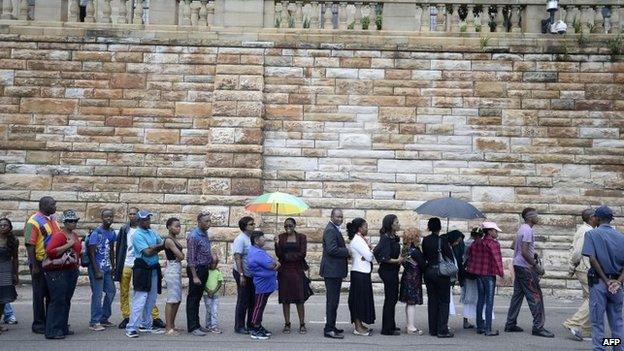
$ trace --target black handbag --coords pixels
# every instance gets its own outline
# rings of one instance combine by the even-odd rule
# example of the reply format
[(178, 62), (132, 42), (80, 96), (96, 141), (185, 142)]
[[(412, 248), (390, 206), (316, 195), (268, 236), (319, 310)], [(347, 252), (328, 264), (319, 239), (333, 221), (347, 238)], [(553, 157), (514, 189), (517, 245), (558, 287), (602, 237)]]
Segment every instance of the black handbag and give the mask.
[(457, 276), (458, 268), (453, 260), (448, 259), (442, 255), (441, 248), (441, 237), (438, 240), (438, 258), (439, 264), (438, 262), (437, 272), (438, 276), (443, 277), (449, 277), (452, 281)]

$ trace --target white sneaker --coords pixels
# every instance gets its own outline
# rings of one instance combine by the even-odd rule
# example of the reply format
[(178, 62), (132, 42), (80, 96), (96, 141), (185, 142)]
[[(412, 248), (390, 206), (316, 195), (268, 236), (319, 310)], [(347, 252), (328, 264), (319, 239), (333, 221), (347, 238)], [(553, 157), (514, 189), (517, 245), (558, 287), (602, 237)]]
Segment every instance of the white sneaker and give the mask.
[(96, 323), (98, 324), (88, 326), (90, 327), (88, 328), (93, 331), (102, 331), (106, 328), (99, 323)]
[(18, 322), (14, 314), (9, 318), (4, 320), (4, 323), (7, 324), (11, 325), (18, 324)]

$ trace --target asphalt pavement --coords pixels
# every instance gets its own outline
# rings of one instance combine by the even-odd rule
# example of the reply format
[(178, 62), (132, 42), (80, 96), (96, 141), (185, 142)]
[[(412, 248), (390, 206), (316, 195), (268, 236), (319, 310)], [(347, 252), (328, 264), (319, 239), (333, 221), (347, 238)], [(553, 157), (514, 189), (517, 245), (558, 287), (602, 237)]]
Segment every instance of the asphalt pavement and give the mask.
[[(90, 290), (88, 286), (78, 287), (72, 305), (69, 323), (76, 334), (63, 340), (47, 340), (41, 335), (31, 333), (32, 311), (30, 286), (23, 286), (18, 289), (19, 298), (13, 305), (20, 323), (8, 326), (10, 330), (0, 335), (0, 350), (25, 351), (45, 350), (82, 351), (91, 348), (98, 351), (109, 350), (260, 350), (345, 350), (420, 350), (453, 351), (464, 350), (468, 351), (501, 350), (505, 351), (524, 350), (538, 351), (565, 350), (592, 350), (590, 341), (578, 342), (570, 339), (568, 333), (560, 324), (575, 312), (580, 302), (546, 297), (546, 328), (555, 333), (555, 338), (549, 339), (531, 336), (531, 319), (528, 305), (524, 304), (517, 324), (526, 330), (522, 333), (504, 333), (503, 328), (509, 300), (508, 296), (496, 296), (493, 329), (499, 329), (502, 335), (495, 337), (478, 336), (473, 330), (463, 330), (461, 315), (451, 316), (449, 325), (456, 331), (453, 339), (439, 339), (427, 335), (427, 313), (426, 304), (417, 307), (417, 326), (425, 331), (425, 335), (384, 336), (379, 334), (382, 312), (383, 296), (375, 296), (377, 319), (372, 337), (352, 336), (346, 295), (342, 294), (338, 314), (338, 327), (345, 329), (345, 338), (341, 340), (323, 338), (325, 303), (324, 295), (313, 295), (306, 304), (306, 317), (308, 332), (305, 336), (298, 334), (298, 320), (295, 307), (291, 308), (292, 333), (288, 335), (282, 334), (283, 320), (281, 305), (277, 303), (276, 293), (271, 296), (264, 315), (264, 326), (274, 333), (270, 340), (260, 341), (233, 332), (235, 296), (222, 297), (219, 311), (222, 334), (210, 334), (204, 337), (196, 337), (184, 332), (178, 337), (159, 335), (142, 335), (136, 339), (128, 339), (122, 330), (112, 328), (98, 333), (88, 330)], [(404, 304), (400, 303), (396, 307), (397, 325), (405, 326)], [(183, 300), (177, 319), (177, 327), (186, 328), (185, 304)], [(117, 295), (113, 304), (112, 322), (120, 323), (119, 299)], [(161, 317), (164, 321), (164, 295), (158, 297), (158, 306), (161, 310)], [(454, 296), (458, 314), (461, 314), (461, 306), (458, 302), (460, 296)], [(200, 316), (203, 324), (205, 308), (201, 305)]]

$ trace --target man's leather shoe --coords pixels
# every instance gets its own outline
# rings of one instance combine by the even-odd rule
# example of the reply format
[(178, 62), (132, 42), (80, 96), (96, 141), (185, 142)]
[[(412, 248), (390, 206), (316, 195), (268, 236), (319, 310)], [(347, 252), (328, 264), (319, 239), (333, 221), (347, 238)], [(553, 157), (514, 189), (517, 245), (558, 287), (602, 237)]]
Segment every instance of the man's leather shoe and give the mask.
[(444, 334), (438, 334), (437, 337), (440, 338), (453, 338), (455, 334), (448, 332)]
[(345, 336), (341, 334), (336, 332), (337, 331), (330, 331), (324, 333), (324, 337), (328, 338), (339, 339), (343, 339), (344, 337)]
[(532, 335), (537, 336), (549, 338), (554, 338), (554, 334), (550, 332), (543, 328), (539, 330), (534, 330), (532, 331)]
[(340, 334), (344, 334), (344, 330), (342, 329), (334, 328), (334, 330), (335, 332)]
[(70, 336), (75, 334), (76, 333), (72, 330), (68, 330), (65, 334), (66, 336)]
[(479, 334), (483, 334), (486, 332), (483, 330), (477, 329), (476, 333)]
[(499, 331), (497, 330), (493, 331), (490, 331), (485, 333), (485, 336), (497, 336), (499, 335)]
[(249, 330), (245, 328), (238, 328), (240, 329), (235, 329), (235, 333), (239, 334), (243, 334), (246, 335), (250, 334)]
[(507, 327), (504, 329), (506, 333), (507, 332), (523, 332), (523, 330), (522, 328), (517, 326), (512, 326), (514, 327)]

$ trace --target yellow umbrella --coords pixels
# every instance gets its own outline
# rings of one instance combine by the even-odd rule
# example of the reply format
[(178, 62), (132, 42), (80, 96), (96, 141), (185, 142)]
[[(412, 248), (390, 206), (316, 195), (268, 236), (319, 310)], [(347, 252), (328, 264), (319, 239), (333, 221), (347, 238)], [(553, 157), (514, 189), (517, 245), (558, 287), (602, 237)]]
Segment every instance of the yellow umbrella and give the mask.
[(276, 213), (276, 235), (277, 233), (277, 219), (278, 215), (286, 215), (299, 214), (307, 210), (309, 207), (306, 203), (297, 197), (290, 194), (279, 192), (275, 192), (271, 193), (267, 193), (254, 198), (249, 204), (245, 206), (245, 209), (252, 212), (261, 213)]

